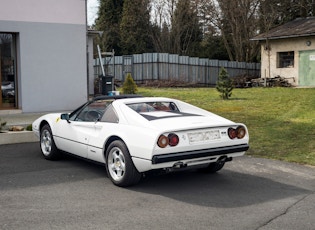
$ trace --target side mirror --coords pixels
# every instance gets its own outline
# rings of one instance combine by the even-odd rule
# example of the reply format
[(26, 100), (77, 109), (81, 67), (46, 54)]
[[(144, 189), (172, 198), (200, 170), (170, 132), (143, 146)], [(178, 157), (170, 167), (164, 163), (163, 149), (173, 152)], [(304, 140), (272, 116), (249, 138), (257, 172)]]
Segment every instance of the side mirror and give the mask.
[(61, 114), (61, 117), (59, 117), (63, 120), (66, 120), (69, 124), (70, 122), (69, 114)]

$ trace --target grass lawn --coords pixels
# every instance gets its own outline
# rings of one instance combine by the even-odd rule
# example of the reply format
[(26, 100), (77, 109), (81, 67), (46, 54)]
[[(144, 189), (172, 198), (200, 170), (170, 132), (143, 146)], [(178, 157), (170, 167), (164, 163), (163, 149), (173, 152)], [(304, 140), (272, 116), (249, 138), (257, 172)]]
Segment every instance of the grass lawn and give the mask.
[(150, 88), (138, 87), (138, 93), (144, 96), (161, 96), (179, 99), (220, 115), (236, 122), (240, 122), (246, 124), (249, 130), (250, 138), (250, 150), (246, 153), (249, 155), (300, 163), (303, 164), (315, 165), (315, 88), (260, 88), (234, 89), (232, 96), (229, 100), (224, 100), (220, 99), (219, 94), (214, 88)]

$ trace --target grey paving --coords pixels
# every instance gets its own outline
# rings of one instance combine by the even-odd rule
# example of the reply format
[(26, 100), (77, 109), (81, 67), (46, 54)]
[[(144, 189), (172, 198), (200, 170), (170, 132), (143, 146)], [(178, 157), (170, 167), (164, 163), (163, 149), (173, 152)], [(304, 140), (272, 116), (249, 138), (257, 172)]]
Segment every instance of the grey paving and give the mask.
[(311, 167), (278, 161), (244, 156), (227, 163), (220, 172), (213, 174), (202, 173), (195, 170), (176, 172), (164, 175), (148, 175), (138, 184), (132, 187), (122, 188), (113, 185), (108, 177), (104, 166), (95, 164), (67, 155), (58, 161), (48, 161), (43, 158), (38, 143), (26, 143), (22, 144), (0, 146), (0, 229), (4, 230), (45, 229), (65, 229), (69, 230), (104, 229), (127, 230), (125, 229), (162, 230), (168, 229), (177, 230), (281, 230), (313, 230), (315, 225), (315, 169)]

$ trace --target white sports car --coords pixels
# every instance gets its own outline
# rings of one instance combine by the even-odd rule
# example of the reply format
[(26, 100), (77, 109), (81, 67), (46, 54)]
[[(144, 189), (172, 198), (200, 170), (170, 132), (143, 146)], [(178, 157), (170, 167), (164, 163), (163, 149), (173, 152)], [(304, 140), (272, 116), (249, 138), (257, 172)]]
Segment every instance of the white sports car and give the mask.
[(122, 186), (128, 186), (138, 183), (144, 173), (154, 170), (161, 170), (170, 171), (191, 166), (197, 166), (208, 172), (215, 172), (221, 169), (226, 162), (230, 161), (235, 157), (242, 156), (249, 147), (249, 141), (248, 130), (244, 124), (236, 123), (194, 106), (178, 100), (158, 97), (146, 97), (122, 95), (120, 96), (104, 96), (95, 98), (81, 106), (69, 114), (47, 114), (35, 120), (32, 127), (34, 132), (40, 139), (40, 147), (44, 157), (49, 160), (54, 160), (59, 158), (62, 151), (84, 158), (105, 164), (108, 176), (115, 185)]

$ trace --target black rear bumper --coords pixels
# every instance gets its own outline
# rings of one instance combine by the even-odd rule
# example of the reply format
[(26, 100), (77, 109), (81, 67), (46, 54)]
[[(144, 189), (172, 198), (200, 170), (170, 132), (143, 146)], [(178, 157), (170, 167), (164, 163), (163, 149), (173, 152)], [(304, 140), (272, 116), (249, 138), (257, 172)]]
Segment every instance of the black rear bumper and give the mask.
[(250, 148), (248, 144), (240, 144), (242, 145), (229, 146), (225, 147), (221, 147), (208, 149), (198, 150), (184, 152), (165, 154), (157, 155), (153, 156), (152, 160), (152, 164), (156, 164), (182, 160), (199, 158), (213, 156), (218, 156), (233, 153), (241, 152), (246, 151)]

